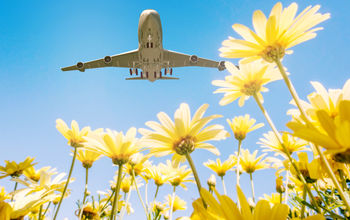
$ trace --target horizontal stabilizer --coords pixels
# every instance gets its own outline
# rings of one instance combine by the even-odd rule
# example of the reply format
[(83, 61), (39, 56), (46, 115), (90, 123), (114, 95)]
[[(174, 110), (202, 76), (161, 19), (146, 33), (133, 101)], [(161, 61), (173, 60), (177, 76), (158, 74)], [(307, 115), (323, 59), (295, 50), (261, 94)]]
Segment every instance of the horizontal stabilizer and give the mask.
[(133, 77), (129, 78), (126, 78), (126, 80), (147, 80), (147, 78), (139, 77)]
[(180, 78), (174, 77), (170, 77), (162, 76), (161, 78), (157, 78), (157, 79), (162, 80), (177, 80)]

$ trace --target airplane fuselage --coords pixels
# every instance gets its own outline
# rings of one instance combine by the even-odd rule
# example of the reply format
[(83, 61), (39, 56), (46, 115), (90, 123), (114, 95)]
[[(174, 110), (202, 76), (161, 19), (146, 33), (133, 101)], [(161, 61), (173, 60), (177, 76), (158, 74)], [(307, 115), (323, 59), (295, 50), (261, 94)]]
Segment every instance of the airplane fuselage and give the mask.
[(147, 78), (151, 81), (155, 81), (157, 78), (161, 77), (161, 70), (164, 65), (163, 59), (162, 30), (160, 18), (159, 14), (154, 10), (146, 10), (142, 12), (140, 17), (138, 29), (139, 53), (139, 59), (138, 68), (142, 69), (142, 75)]
[[(86, 62), (79, 62), (75, 65), (62, 68), (63, 71), (78, 70), (83, 72), (87, 69), (106, 67), (125, 67), (130, 68), (130, 74), (132, 77), (125, 79), (130, 80), (148, 80), (152, 82), (158, 79), (167, 80), (179, 79), (178, 77), (166, 76), (167, 74), (172, 75), (172, 68), (177, 67), (196, 66), (218, 68), (220, 71), (225, 69), (224, 61), (218, 62), (202, 58), (195, 55), (189, 55), (164, 49), (162, 43), (162, 28), (159, 14), (154, 10), (144, 10), (140, 16), (138, 30), (138, 43), (139, 41), (138, 49), (111, 56), (105, 56), (104, 58)], [(164, 71), (162, 74), (162, 68)]]

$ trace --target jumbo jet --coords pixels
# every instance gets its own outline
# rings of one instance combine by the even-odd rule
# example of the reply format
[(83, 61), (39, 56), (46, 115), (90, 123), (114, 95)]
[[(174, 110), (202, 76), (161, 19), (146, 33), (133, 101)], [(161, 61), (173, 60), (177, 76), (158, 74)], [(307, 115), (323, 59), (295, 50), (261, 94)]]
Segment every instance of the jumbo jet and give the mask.
[(79, 62), (75, 65), (62, 68), (62, 71), (78, 70), (83, 72), (87, 69), (106, 67), (123, 67), (130, 68), (130, 75), (135, 77), (126, 78), (126, 80), (148, 80), (152, 82), (161, 79), (179, 79), (179, 78), (168, 76), (173, 74), (172, 68), (177, 67), (195, 66), (206, 67), (214, 67), (221, 71), (225, 69), (225, 65), (224, 61), (218, 62), (212, 60), (200, 58), (195, 55), (189, 55), (163, 49), (162, 40), (162, 30), (160, 17), (157, 11), (153, 10), (144, 10), (141, 14), (139, 21), (138, 32), (138, 38), (139, 44), (138, 49), (112, 56), (105, 56), (104, 58), (87, 62)]

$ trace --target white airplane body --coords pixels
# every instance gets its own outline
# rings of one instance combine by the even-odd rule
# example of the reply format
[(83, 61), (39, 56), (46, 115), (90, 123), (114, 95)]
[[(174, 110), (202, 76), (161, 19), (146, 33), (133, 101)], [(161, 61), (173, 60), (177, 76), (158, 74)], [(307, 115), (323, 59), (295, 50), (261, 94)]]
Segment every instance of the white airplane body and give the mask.
[[(138, 35), (139, 45), (138, 49), (113, 56), (107, 56), (101, 59), (83, 63), (84, 62), (79, 62), (75, 65), (62, 68), (62, 71), (78, 70), (83, 72), (87, 69), (106, 67), (123, 67), (130, 68), (130, 75), (136, 75), (136, 77), (126, 78), (128, 80), (148, 80), (152, 82), (159, 79), (178, 79), (178, 78), (166, 76), (167, 75), (172, 75), (172, 67), (179, 67), (192, 66), (211, 67), (218, 68), (220, 71), (225, 69), (224, 61), (218, 62), (211, 60), (200, 58), (195, 55), (188, 55), (163, 49), (162, 40), (162, 28), (159, 14), (154, 10), (144, 10), (140, 17), (138, 29)], [(162, 69), (164, 69), (164, 74), (163, 76)], [(137, 70), (141, 68), (141, 72)]]

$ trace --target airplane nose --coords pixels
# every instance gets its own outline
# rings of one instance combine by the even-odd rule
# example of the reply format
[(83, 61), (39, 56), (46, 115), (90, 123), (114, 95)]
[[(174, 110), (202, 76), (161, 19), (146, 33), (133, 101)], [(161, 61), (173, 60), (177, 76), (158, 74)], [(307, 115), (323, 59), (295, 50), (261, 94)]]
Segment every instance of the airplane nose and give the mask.
[(158, 12), (154, 10), (150, 9), (146, 9), (148, 10), (144, 10), (142, 13), (142, 16), (146, 17), (145, 18), (145, 20), (153, 19), (152, 20), (155, 18), (158, 18), (159, 16)]

